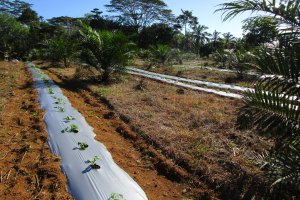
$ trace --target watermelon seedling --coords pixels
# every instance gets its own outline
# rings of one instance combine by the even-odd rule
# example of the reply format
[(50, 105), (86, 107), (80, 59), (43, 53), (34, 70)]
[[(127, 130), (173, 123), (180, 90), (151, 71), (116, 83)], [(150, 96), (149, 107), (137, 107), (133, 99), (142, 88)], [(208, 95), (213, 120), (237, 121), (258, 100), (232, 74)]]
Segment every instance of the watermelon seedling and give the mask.
[(78, 133), (79, 132), (78, 127), (76, 124), (71, 124), (70, 127), (68, 127), (62, 130), (61, 133), (70, 132), (74, 133)]
[(92, 169), (100, 169), (101, 168), (96, 162), (97, 160), (101, 160), (102, 159), (98, 156), (94, 156), (94, 157), (90, 159), (87, 161), (90, 165)]
[(49, 94), (54, 94), (53, 90), (50, 86), (48, 89)]
[(86, 150), (84, 149), (88, 148), (89, 145), (87, 143), (83, 142), (78, 142), (78, 144), (80, 148), (78, 149), (82, 150)]
[(123, 195), (121, 194), (116, 193), (112, 193), (108, 199), (109, 200), (125, 200)]
[(63, 107), (59, 106), (55, 106), (54, 108), (57, 108), (59, 112), (65, 112), (65, 109)]
[(65, 120), (71, 121), (69, 120), (75, 120), (76, 118), (72, 116), (67, 116), (66, 118), (65, 116)]

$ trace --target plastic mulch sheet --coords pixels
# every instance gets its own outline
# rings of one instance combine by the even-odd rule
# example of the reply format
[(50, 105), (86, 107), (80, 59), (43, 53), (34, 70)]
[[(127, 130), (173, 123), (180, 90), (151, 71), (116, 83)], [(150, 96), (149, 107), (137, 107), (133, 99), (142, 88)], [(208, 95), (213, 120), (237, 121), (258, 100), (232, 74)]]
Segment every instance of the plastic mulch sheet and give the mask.
[[(68, 181), (68, 189), (72, 196), (77, 200), (101, 200), (116, 199), (139, 200), (143, 200), (147, 199), (146, 195), (137, 183), (124, 171), (114, 162), (111, 155), (103, 144), (94, 139), (95, 135), (92, 127), (88, 125), (83, 116), (75, 109), (72, 106), (68, 100), (62, 93), (61, 89), (47, 76), (39, 69), (34, 67), (33, 63), (28, 63), (28, 66), (33, 75), (36, 87), (39, 93), (39, 101), (41, 108), (45, 110), (44, 122), (45, 122), (49, 140), (48, 142), (53, 153), (61, 157), (61, 167), (63, 172), (66, 176)], [(78, 142), (89, 145), (86, 149), (80, 149)]]

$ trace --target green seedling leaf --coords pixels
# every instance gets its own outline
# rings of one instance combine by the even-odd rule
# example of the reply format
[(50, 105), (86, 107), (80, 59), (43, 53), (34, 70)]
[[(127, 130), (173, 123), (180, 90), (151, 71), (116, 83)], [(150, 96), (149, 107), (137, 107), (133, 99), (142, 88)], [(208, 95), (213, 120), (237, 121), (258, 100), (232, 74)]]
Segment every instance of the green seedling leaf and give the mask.
[(65, 104), (62, 99), (63, 98), (55, 98), (58, 100), (54, 103), (57, 104)]
[(71, 120), (75, 120), (76, 118), (72, 116), (68, 116), (64, 119), (70, 121)]
[(63, 107), (59, 106), (55, 106), (54, 108), (57, 108), (59, 112), (65, 112), (65, 109)]
[(84, 149), (88, 148), (89, 145), (87, 143), (83, 142), (78, 142), (78, 144), (80, 148), (80, 150), (86, 150)]
[(70, 127), (68, 127), (62, 130), (61, 133), (70, 132), (74, 133), (78, 133), (79, 132), (78, 127), (76, 124), (71, 124)]
[(92, 169), (100, 169), (101, 168), (96, 162), (97, 160), (101, 160), (101, 157), (97, 156), (94, 156), (94, 157), (90, 159), (87, 161), (90, 165)]
[(37, 117), (38, 115), (38, 113), (37, 112), (33, 112), (32, 115), (33, 117)]
[(116, 193), (112, 193), (108, 199), (109, 200), (125, 200), (123, 195), (121, 194)]
[(70, 128), (70, 132), (77, 133), (79, 132), (78, 127), (77, 125), (73, 124), (71, 124)]
[(53, 90), (50, 86), (48, 89), (49, 94), (54, 94)]

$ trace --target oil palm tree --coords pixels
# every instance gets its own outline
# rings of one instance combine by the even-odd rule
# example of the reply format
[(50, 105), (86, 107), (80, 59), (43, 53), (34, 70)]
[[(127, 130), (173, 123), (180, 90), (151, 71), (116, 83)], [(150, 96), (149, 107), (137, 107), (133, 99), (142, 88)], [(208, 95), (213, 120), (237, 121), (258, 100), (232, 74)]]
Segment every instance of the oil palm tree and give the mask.
[(208, 27), (204, 25), (195, 25), (193, 28), (192, 36), (193, 36), (195, 42), (195, 46), (197, 50), (197, 54), (199, 57), (200, 53), (200, 49), (205, 43), (209, 41), (211, 34), (206, 31), (207, 29), (208, 31)]
[(235, 37), (229, 32), (225, 33), (223, 33), (222, 36), (223, 36), (222, 40), (224, 47), (224, 48), (229, 49), (227, 48), (231, 48), (234, 43)]
[(81, 28), (80, 32), (83, 46), (83, 50), (85, 61), (90, 64), (102, 71), (102, 82), (108, 83), (110, 80), (112, 74), (115, 73), (121, 72), (125, 70), (125, 65), (131, 57), (134, 44), (130, 42), (128, 38), (123, 34), (119, 32), (114, 33), (107, 31), (98, 31), (94, 30), (90, 27), (81, 23)]
[(187, 47), (188, 40), (187, 39), (187, 34), (188, 26), (193, 26), (197, 24), (198, 22), (198, 21), (197, 17), (193, 16), (193, 15), (192, 11), (185, 10), (181, 10), (182, 14), (179, 15), (176, 19), (179, 26), (183, 27), (184, 31), (184, 38), (183, 45), (183, 49), (186, 49)]
[(221, 33), (215, 30), (212, 34), (211, 38), (212, 46), (212, 47), (214, 51), (217, 49), (217, 45), (220, 40), (220, 35)]
[(291, 183), (297, 188), (300, 184), (300, 171), (299, 167), (300, 137), (300, 77), (299, 73), (300, 69), (300, 48), (299, 35), (296, 34), (300, 27), (300, 0), (271, 1), (263, 0), (240, 0), (229, 3), (219, 4), (220, 8), (215, 11), (222, 11), (224, 20), (232, 19), (239, 14), (246, 11), (257, 12), (264, 12), (269, 15), (272, 15), (292, 31), (281, 35), (280, 45), (271, 47), (262, 47), (254, 56), (254, 63), (248, 65), (264, 74), (254, 83), (254, 90), (246, 92), (244, 96), (245, 105), (241, 112), (242, 119), (248, 119), (248, 124), (253, 125), (260, 130), (270, 133), (277, 138), (277, 145), (271, 157), (269, 163), (274, 174), (277, 179), (274, 183), (285, 182)]

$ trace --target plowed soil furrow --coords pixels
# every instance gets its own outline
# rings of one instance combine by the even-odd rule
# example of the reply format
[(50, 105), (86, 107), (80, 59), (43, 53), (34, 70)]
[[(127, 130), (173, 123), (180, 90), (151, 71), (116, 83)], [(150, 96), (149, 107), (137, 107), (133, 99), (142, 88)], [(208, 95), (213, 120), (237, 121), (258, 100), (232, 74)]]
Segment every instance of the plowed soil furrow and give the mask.
[(67, 186), (67, 181), (60, 168), (60, 159), (52, 154), (47, 143), (47, 134), (45, 130), (45, 126), (43, 120), (43, 111), (39, 109), (38, 100), (38, 95), (34, 87), (31, 76), (23, 63), (16, 64), (5, 62), (0, 62), (0, 68), (5, 69), (10, 74), (12, 74), (10, 79), (5, 79), (5, 83), (1, 81), (1, 84), (8, 84), (7, 81), (12, 83), (10, 87), (11, 91), (6, 92), (7, 101), (0, 114), (0, 169), (1, 173), (0, 188), (0, 199), (72, 199), (66, 188)]

